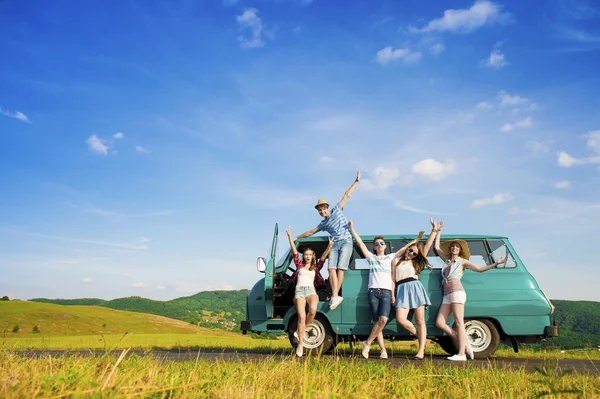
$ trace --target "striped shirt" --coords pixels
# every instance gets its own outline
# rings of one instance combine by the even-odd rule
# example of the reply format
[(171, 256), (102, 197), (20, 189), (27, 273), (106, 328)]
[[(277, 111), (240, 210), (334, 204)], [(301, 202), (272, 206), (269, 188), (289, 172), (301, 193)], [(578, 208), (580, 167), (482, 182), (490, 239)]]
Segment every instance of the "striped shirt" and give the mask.
[(376, 288), (393, 290), (393, 286), (391, 270), (391, 263), (395, 256), (395, 253), (381, 256), (377, 256), (369, 252), (367, 259), (370, 267), (368, 289)]
[(348, 225), (348, 221), (344, 215), (341, 207), (338, 204), (331, 209), (330, 216), (322, 220), (316, 228), (320, 231), (325, 231), (329, 233), (332, 237), (335, 242), (350, 238), (352, 238)]

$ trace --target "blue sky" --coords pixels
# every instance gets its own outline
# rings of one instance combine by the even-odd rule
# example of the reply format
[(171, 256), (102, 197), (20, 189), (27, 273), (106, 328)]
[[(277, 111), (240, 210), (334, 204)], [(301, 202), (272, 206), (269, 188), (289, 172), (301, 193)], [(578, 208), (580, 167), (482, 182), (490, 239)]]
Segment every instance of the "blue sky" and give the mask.
[(0, 294), (23, 299), (38, 297), (96, 297), (108, 299), (134, 295), (165, 300), (206, 290), (250, 288), (261, 276), (255, 269), (256, 256), (266, 256), (274, 224), (292, 225), (296, 235), (319, 224), (313, 205), (320, 196), (336, 203), (361, 169), (364, 177), (344, 210), (362, 234), (414, 233), (427, 228), (429, 215), (445, 220), (448, 233), (507, 235), (538, 282), (551, 298), (600, 300), (598, 256), (591, 250), (598, 244), (600, 212), (600, 6), (591, 1), (375, 1), (330, 2), (318, 0), (127, 1), (77, 3), (16, 1), (0, 3), (0, 187)]

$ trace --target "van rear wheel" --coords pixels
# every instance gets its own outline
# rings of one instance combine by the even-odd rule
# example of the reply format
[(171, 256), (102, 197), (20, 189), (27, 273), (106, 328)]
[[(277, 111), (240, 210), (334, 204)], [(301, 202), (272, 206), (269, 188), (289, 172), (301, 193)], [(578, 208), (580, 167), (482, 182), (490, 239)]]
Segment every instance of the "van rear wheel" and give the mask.
[(500, 335), (494, 323), (488, 320), (482, 319), (473, 319), (471, 320), (465, 320), (466, 337), (472, 348), (476, 359), (484, 359), (492, 355), (497, 349), (500, 343)]
[[(326, 353), (334, 349), (336, 344), (336, 339), (329, 323), (323, 315), (317, 314), (311, 324), (306, 326), (303, 340), (305, 352), (313, 354)], [(297, 317), (295, 317), (289, 322), (288, 333), (288, 338), (293, 348), (296, 348), (298, 343), (295, 341), (294, 333), (297, 329)]]

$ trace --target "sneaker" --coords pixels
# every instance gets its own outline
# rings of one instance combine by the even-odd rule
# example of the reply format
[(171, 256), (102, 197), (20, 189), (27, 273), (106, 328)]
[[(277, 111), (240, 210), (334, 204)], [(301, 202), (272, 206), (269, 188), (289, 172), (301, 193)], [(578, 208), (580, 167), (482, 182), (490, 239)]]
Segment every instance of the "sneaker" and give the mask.
[(384, 351), (386, 350), (382, 351), (380, 355), (380, 359), (388, 359), (388, 355), (386, 351)]
[(299, 342), (299, 336), (297, 331), (294, 331), (293, 335), (296, 342)]
[(302, 357), (303, 355), (303, 345), (299, 344), (297, 347), (296, 352), (297, 357)]
[(464, 355), (460, 356), (458, 355), (454, 355), (446, 358), (449, 360), (454, 361), (466, 361), (467, 359), (468, 358)]
[(343, 300), (343, 298), (339, 296), (331, 299), (330, 305), (330, 309), (333, 310), (339, 306)]
[(361, 353), (364, 358), (367, 359), (369, 358), (370, 345), (367, 344), (366, 341), (363, 341), (362, 344), (362, 351)]
[(468, 339), (466, 341), (466, 353), (468, 357), (472, 360), (474, 359), (474, 353)]

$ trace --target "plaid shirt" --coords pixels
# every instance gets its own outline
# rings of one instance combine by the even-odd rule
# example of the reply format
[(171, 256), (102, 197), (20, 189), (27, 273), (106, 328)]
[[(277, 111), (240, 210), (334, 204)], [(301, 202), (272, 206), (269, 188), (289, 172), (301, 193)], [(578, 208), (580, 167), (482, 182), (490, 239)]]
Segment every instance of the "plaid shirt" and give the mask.
[[(321, 270), (324, 265), (325, 260), (319, 259), (315, 266), (315, 271), (314, 286), (317, 287), (322, 285), (326, 287), (326, 283), (320, 273)], [(296, 266), (296, 269), (292, 276), (292, 280), (296, 285), (299, 270), (305, 266), (300, 259), (297, 253), (293, 255)]]

